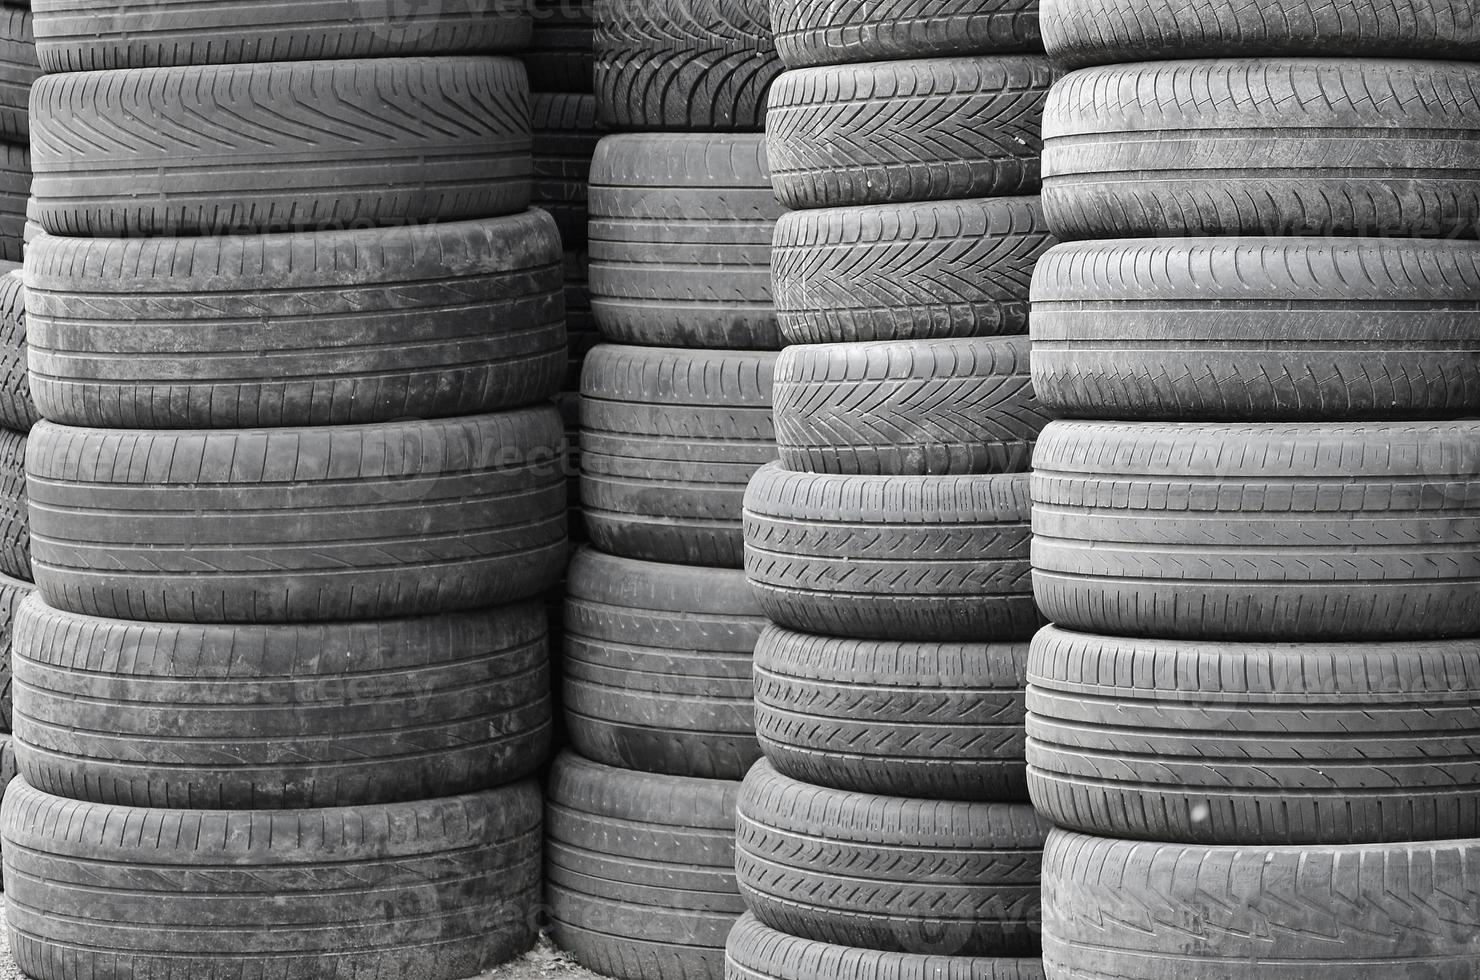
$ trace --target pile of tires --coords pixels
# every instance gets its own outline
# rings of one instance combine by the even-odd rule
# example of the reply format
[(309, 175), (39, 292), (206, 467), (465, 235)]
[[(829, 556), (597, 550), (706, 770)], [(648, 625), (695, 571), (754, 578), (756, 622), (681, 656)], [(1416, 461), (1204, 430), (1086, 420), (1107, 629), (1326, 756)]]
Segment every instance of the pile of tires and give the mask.
[(1033, 474), (1034, 588), (1052, 625), (1033, 639), (1028, 670), (1028, 785), (1039, 812), (1056, 825), (1044, 855), (1044, 961), (1049, 978), (1273, 977), (1473, 976), (1480, 914), (1480, 782), (1474, 778), (1480, 715), (1480, 614), (1472, 600), (1480, 567), (1480, 333), (1480, 179), (1474, 166), (1480, 122), (1479, 28), (1469, 5), (1439, 0), (1329, 4), (1043, 0), (1048, 51), (1074, 71), (1056, 85), (1045, 116), (1044, 203), (1060, 244), (1039, 263), (1032, 294), (1033, 381), (1040, 400), (1059, 417), (1038, 439)]
[(554, 218), (529, 208), (532, 161), (528, 81), (515, 53), (530, 40), (529, 15), (474, 0), (431, 5), (295, 3), (121, 3), (111, 0), (35, 0), (40, 77), (31, 96), (36, 236), (26, 248), (24, 331), (6, 307), (4, 425), (35, 422), (24, 447), (34, 593), (17, 605), (12, 632), (16, 778), (0, 811), (11, 951), (28, 977), (238, 975), (252, 962), (286, 980), (344, 976), (467, 977), (519, 954), (535, 940), (542, 897), (543, 803), (534, 775), (548, 756), (551, 724), (547, 622), (540, 598), (562, 575), (567, 553), (563, 423), (552, 401), (565, 379), (563, 251)]
[(31, 177), (28, 106), (31, 86), (41, 73), (33, 31), (33, 16), (27, 0), (4, 0), (0, 5), (0, 263), (18, 263), (22, 260), (23, 244), (34, 231), (28, 220), (27, 206)]
[(775, 194), (788, 209), (777, 224), (771, 272), (783, 351), (775, 366), (774, 398), (779, 460), (754, 475), (744, 497), (745, 570), (769, 624), (755, 654), (756, 726), (763, 759), (748, 773), (739, 798), (737, 873), (749, 914), (729, 937), (728, 977), (746, 980), (966, 977), (1039, 978), (1039, 869), (1047, 828), (1027, 802), (1023, 723), (1027, 641), (1041, 623), (1030, 592), (1028, 463), (1046, 416), (1031, 389), (1026, 331), (1028, 286), (1037, 258), (1052, 245), (1039, 202), (1040, 113), (1057, 72), (1042, 52), (1033, 0), (877, 4), (776, 0), (771, 8), (777, 47), (788, 69), (772, 87), (766, 137)]

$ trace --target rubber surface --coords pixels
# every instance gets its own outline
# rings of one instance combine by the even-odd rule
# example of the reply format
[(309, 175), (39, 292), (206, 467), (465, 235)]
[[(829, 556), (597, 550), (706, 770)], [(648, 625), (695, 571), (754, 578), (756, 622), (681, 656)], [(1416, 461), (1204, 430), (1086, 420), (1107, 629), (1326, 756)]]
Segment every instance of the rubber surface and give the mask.
[(24, 143), (29, 133), (29, 94), (32, 85), (41, 72), (33, 32), (33, 19), (31, 11), (25, 7), (6, 4), (0, 7), (0, 139)]
[(27, 316), (27, 293), (20, 265), (0, 262), (0, 427), (26, 434), (40, 418), (32, 397), (28, 372)]
[(0, 141), (0, 262), (17, 263), (22, 261), (27, 224), (28, 206), (32, 185), (32, 171), (31, 156), (27, 145)]
[(565, 558), (565, 478), (561, 469), (563, 430), (557, 410), (550, 407), (448, 420), (365, 426), (206, 432), (83, 429), (41, 423), (33, 432), (27, 460), (38, 584), (48, 604), (67, 611), (113, 618), (174, 622), (273, 622), (384, 618), (477, 608), (538, 595), (559, 580)]
[(594, 92), (594, 4), (589, 0), (532, 0), (531, 11), (534, 27), (530, 44), (521, 57), (527, 69), (532, 90), (539, 92), (564, 92), (588, 94)]
[(1062, 240), (1193, 235), (1284, 235), (1475, 238), (1480, 217), (1480, 179), (1469, 144), (1480, 121), (1480, 65), (1433, 61), (1257, 58), (1166, 62), (1083, 69), (1056, 85), (1044, 115), (1043, 206), (1051, 227)]
[(42, 793), (18, 779), (7, 790), (1, 812), (9, 942), (19, 969), (36, 980), (65, 980), (72, 977), (183, 976), (214, 980), (242, 977), (245, 963), (271, 961), (274, 976), (285, 980), (384, 975), (440, 980), (471, 976), (520, 954), (537, 939), (532, 917), (539, 903), (541, 824), (539, 788), (531, 781), (480, 794), (378, 806), (297, 810), (195, 810), (132, 808), (72, 801)]
[(1108, 840), (1057, 831), (1050, 836), (1043, 860), (1044, 963), (1046, 975), (1055, 980), (1203, 980), (1383, 980), (1397, 976), (1419, 980), (1472, 980), (1477, 974), (1473, 937), (1480, 922), (1476, 840), (1360, 846), (1215, 847)]
[(785, 934), (816, 941), (883, 951), (961, 956), (1034, 955), (1038, 949), (1040, 859), (1047, 828), (1027, 805), (932, 801), (841, 792), (812, 786), (782, 776), (762, 761), (747, 775), (739, 799), (736, 845), (736, 877), (748, 908), (761, 922)]
[(530, 199), (531, 153), (528, 85), (523, 66), (509, 58), (440, 57), (102, 71), (43, 76), (33, 90), (32, 146), (38, 219), (49, 233), (79, 237), (127, 237), (319, 230), (490, 217), (524, 210)]
[(792, 68), (829, 64), (1042, 50), (1039, 26), (1039, 0), (890, 0), (884, 3), (851, 0), (771, 0), (771, 12), (776, 46), (783, 63)]
[(33, 581), (29, 506), (26, 465), (28, 436), (0, 428), (0, 575), (29, 582)]
[(748, 579), (768, 617), (782, 626), (816, 634), (871, 639), (976, 641), (1028, 639), (1041, 622), (1031, 596), (1029, 558), (1029, 482), (1026, 474), (934, 477), (908, 476), (845, 476), (792, 473), (772, 464), (758, 471), (744, 499), (745, 563)]
[(897, 61), (801, 69), (785, 73), (772, 88), (767, 133), (776, 196), (790, 208), (801, 208), (943, 200), (1035, 193), (1039, 189), (1042, 115), (1049, 88), (1060, 72), (1043, 56), (1009, 55)]
[[(13, 681), (11, 656), (15, 621), (17, 610), (22, 601), (35, 590), (33, 583), (0, 574), (0, 732), (10, 733), (13, 722)], [(7, 747), (4, 759), (11, 769), (8, 776), (0, 769), (0, 780), (8, 780), (14, 769), (13, 752)]]
[(793, 346), (784, 350), (777, 362), (774, 392), (776, 431), (781, 464), (789, 470), (819, 473), (926, 475), (1019, 472), (1029, 469), (1035, 437), (1050, 419), (1035, 397), (1029, 374), (1029, 344), (1026, 337)]
[(1035, 196), (868, 206), (787, 212), (777, 224), (772, 263), (777, 316), (782, 336), (791, 344), (937, 339), (1026, 333), (1029, 286), (1036, 261), (1053, 243)]
[(1054, 422), (1039, 437), (1033, 479), (1033, 553), (1035, 593), (1045, 616), (1062, 627), (1110, 634), (1167, 638), (1337, 640), (1459, 637), (1480, 632), (1480, 609), (1469, 601), (1480, 566), (1480, 422), (1209, 424)]
[(744, 910), (734, 877), (735, 806), (740, 782), (653, 775), (609, 768), (564, 752), (552, 768), (548, 796), (547, 890), (552, 938), (583, 965), (603, 975), (624, 980), (718, 980), (723, 977), (725, 937)]
[(1105, 419), (1271, 421), (1451, 418), (1480, 414), (1480, 347), (1471, 325), (1480, 302), (1480, 245), (1475, 242), (1336, 238), (1193, 238), (1072, 243), (1052, 248), (1038, 265), (1033, 284), (1033, 386), (1042, 404), (1060, 417)]
[(613, 341), (645, 345), (745, 349), (778, 349), (781, 345), (772, 298), (770, 255), (777, 219), (784, 214), (772, 191), (763, 138), (757, 135), (701, 134), (633, 134), (605, 137), (599, 146), (592, 167), (590, 239), (592, 307), (602, 333)]
[(765, 621), (739, 570), (672, 565), (628, 560), (585, 548), (578, 552), (567, 573), (564, 629), (563, 700), (570, 745), (585, 758), (624, 769), (718, 779), (740, 780), (761, 754), (756, 741), (750, 660)]
[(567, 93), (536, 93), (531, 94), (532, 151), (534, 178), (532, 204), (554, 216), (565, 249), (576, 249), (585, 243), (588, 230), (588, 189), (591, 161), (601, 136), (595, 121), (595, 99), (590, 95)]
[(763, 633), (755, 650), (755, 728), (767, 760), (782, 774), (815, 785), (882, 795), (985, 801), (1026, 800), (1023, 722), (1028, 647), (1020, 643), (939, 643), (853, 640), (812, 635), (772, 626)]
[(743, 563), (742, 511), (746, 485), (754, 472), (777, 455), (771, 408), (771, 389), (776, 353), (756, 351), (707, 351), (601, 345), (588, 354), (582, 385), (582, 505), (592, 543), (610, 554), (651, 561), (739, 568)]
[(558, 392), (566, 372), (562, 253), (553, 220), (532, 210), (507, 218), (343, 232), (120, 241), (42, 236), (31, 245), (28, 278), (32, 384), (42, 414), (61, 424), (151, 428), (213, 428), (355, 424), (476, 414), (542, 402)]

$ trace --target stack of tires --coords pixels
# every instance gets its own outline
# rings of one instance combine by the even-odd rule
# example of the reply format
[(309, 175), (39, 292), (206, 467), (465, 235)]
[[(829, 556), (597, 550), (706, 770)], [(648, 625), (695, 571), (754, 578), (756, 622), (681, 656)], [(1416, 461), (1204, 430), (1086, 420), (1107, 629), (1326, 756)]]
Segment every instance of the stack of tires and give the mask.
[(541, 887), (542, 799), (532, 774), (549, 750), (547, 622), (537, 597), (561, 576), (566, 550), (562, 423), (551, 402), (565, 374), (561, 245), (551, 217), (529, 210), (531, 159), (526, 70), (507, 53), (529, 42), (529, 16), (456, 1), (408, 12), (398, 3), (360, 3), (350, 19), (339, 2), (121, 3), (116, 0), (37, 0), (41, 77), (33, 90), (36, 221), (25, 272), (31, 392), (39, 415), (26, 455), (36, 593), (21, 603), (14, 629), (15, 744), (19, 771), (1, 813), (11, 949), (28, 977), (137, 976), (469, 976), (519, 953), (534, 940)]
[(29, 525), (26, 502), (24, 460), (28, 432), (39, 419), (29, 392), (26, 372), (25, 293), (20, 265), (0, 262), (0, 369), (4, 376), (0, 384), (0, 797), (16, 772), (10, 734), (12, 729), (11, 638), (17, 606), (33, 589), (29, 551)]
[(1034, 639), (1029, 669), (1029, 785), (1039, 811), (1057, 825), (1044, 856), (1044, 964), (1051, 979), (1474, 977), (1480, 912), (1480, 609), (1474, 601), (1480, 557), (1480, 243), (1480, 64), (1480, 26), (1469, 3), (1428, 0), (1345, 3), (1117, 0), (1044, 0), (1044, 32), (1051, 53), (1076, 70), (1058, 84), (1045, 115), (1044, 208), (1062, 244), (1040, 262), (1033, 293), (1034, 382), (1041, 400), (1065, 418), (1043, 432), (1035, 455), (1033, 556), (1038, 603), (1054, 624)]
[(1040, 49), (1036, 2), (837, 3), (832, 0), (777, 0), (772, 9), (777, 45), (789, 69), (771, 89), (768, 153), (777, 197), (792, 210), (778, 222), (772, 272), (784, 349), (776, 367), (775, 412), (780, 461), (759, 471), (747, 490), (744, 513), (746, 574), (771, 622), (754, 658), (757, 731), (765, 757), (743, 783), (738, 827), (737, 874), (749, 911), (728, 940), (729, 975), (737, 980), (923, 980), (935, 977), (1039, 978), (1039, 864), (1047, 829), (1026, 802), (1023, 719), (1027, 641), (1040, 624), (1029, 580), (1029, 458), (1045, 417), (1031, 391), (1026, 294), (1036, 259), (1051, 245), (1038, 200), (1041, 111), (1056, 72)]
[(0, 262), (17, 263), (22, 259), (23, 240), (27, 237), (27, 204), (31, 179), (28, 105), (31, 86), (40, 74), (33, 34), (32, 13), (25, 0), (4, 0), (0, 5)]
[(734, 875), (735, 806), (741, 778), (758, 757), (752, 707), (751, 656), (765, 621), (744, 580), (741, 517), (743, 491), (754, 470), (776, 457), (770, 390), (779, 341), (769, 283), (769, 251), (779, 208), (771, 192), (761, 129), (766, 88), (778, 67), (764, 10), (758, 3), (724, 0), (599, 0), (596, 6), (595, 84), (598, 124), (620, 133), (602, 138), (592, 162), (588, 203), (591, 311), (602, 340), (584, 359), (581, 412), (581, 507), (590, 545), (578, 552), (568, 572), (561, 690), (570, 749), (554, 765), (548, 797), (548, 892), (554, 941), (596, 972), (629, 980), (720, 980), (725, 939), (743, 909)]

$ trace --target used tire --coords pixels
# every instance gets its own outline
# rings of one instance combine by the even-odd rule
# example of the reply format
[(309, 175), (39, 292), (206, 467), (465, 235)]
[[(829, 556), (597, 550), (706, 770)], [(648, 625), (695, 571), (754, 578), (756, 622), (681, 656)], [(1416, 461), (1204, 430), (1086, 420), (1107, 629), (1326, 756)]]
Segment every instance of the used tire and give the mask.
[(1470, 602), (1480, 558), (1480, 422), (1213, 425), (1213, 424), (1054, 422), (1042, 433), (1035, 456), (1032, 554), (1036, 597), (1046, 617), (1065, 628), (1117, 635), (1180, 638), (1337, 641), (1471, 636), (1480, 631), (1480, 607)]
[(532, 90), (539, 92), (564, 92), (590, 94), (594, 89), (593, 60), (594, 13), (592, 0), (532, 0), (533, 31), (530, 44), (523, 54), (522, 59), (527, 68)]
[(29, 505), (26, 466), (28, 436), (0, 428), (0, 575), (29, 582), (33, 581)]
[(540, 882), (541, 813), (539, 788), (533, 781), (466, 796), (377, 806), (292, 810), (195, 810), (136, 808), (68, 800), (42, 793), (18, 779), (7, 789), (1, 814), (9, 941), (18, 967), (35, 980), (63, 980), (76, 976), (241, 976), (245, 963), (268, 960), (280, 980), (315, 980), (332, 975), (388, 975), (444, 980), (469, 976), (515, 957), (535, 942)]
[(27, 146), (14, 143), (0, 142), (0, 262), (18, 263), (22, 261), (29, 212), (29, 202), (32, 184), (31, 156)]
[(582, 425), (582, 505), (591, 541), (601, 550), (625, 557), (651, 561), (739, 568), (743, 563), (742, 509), (746, 485), (754, 471), (776, 457), (770, 395), (776, 353), (752, 351), (707, 351), (601, 345), (589, 353), (583, 378)]
[(770, 29), (767, 0), (658, 0), (640, 5), (620, 0), (596, 0), (595, 85), (601, 122), (620, 130), (757, 131), (764, 126), (767, 89), (781, 70)]
[(0, 325), (0, 427), (25, 434), (41, 419), (33, 401), (28, 371), (27, 316), (27, 293), (20, 265), (0, 263)]
[(41, 74), (33, 32), (33, 13), (24, 7), (7, 4), (0, 8), (0, 139), (25, 143), (29, 133), (29, 95), (32, 84)]
[(756, 740), (751, 676), (752, 654), (765, 621), (739, 570), (658, 564), (619, 558), (587, 548), (578, 552), (567, 574), (563, 700), (570, 745), (589, 759), (621, 768), (683, 776), (738, 780), (761, 755)]
[(99, 619), (52, 610), (34, 596), (19, 609), (14, 633), (17, 753), (27, 783), (44, 792), (100, 803), (192, 809), (299, 808), (389, 803), (475, 792), (530, 776), (549, 756), (551, 717), (546, 618), (539, 603), (433, 617), (295, 626), (192, 626)]
[(588, 231), (588, 189), (591, 162), (600, 138), (595, 119), (595, 101), (593, 96), (573, 93), (534, 93), (531, 97), (533, 164), (533, 182), (532, 205), (553, 215), (565, 248), (574, 249), (585, 244)]
[(1027, 639), (1041, 623), (1031, 594), (1029, 559), (1029, 487), (1027, 474), (932, 477), (910, 476), (845, 476), (793, 473), (771, 464), (757, 472), (744, 500), (745, 564), (748, 578), (770, 620), (803, 632), (867, 639), (972, 641)]
[(1257, 5), (1234, 4), (1218, 0), (1041, 0), (1042, 34), (1052, 58), (1068, 67), (1174, 59), (1233, 57), (1310, 56), (1473, 60), (1480, 40), (1480, 23), (1466, 0), (1344, 0), (1340, 3), (1305, 0), (1263, 0)]
[(726, 936), (744, 910), (734, 875), (735, 804), (740, 782), (655, 775), (608, 768), (566, 752), (555, 761), (550, 780), (547, 807), (547, 890), (553, 939), (583, 965), (605, 976), (628, 980), (722, 980)]
[(781, 347), (772, 297), (770, 257), (777, 219), (784, 213), (771, 188), (763, 138), (759, 135), (631, 134), (602, 139), (592, 166), (590, 247), (592, 306), (600, 331), (612, 341), (645, 345), (763, 350)]
[[(17, 611), (24, 599), (34, 591), (33, 583), (0, 574), (0, 732), (10, 733), (13, 723), (13, 695), (12, 652), (14, 628)], [(10, 774), (13, 775), (13, 759), (7, 754), (11, 768)]]
[(1033, 643), (1028, 692), (1029, 782), (1038, 811), (1058, 826), (1109, 837), (1224, 844), (1343, 844), (1480, 837), (1479, 738), (1475, 733), (1480, 687), (1480, 642), (1471, 640), (1361, 644), (1253, 644), (1123, 639), (1048, 628)]
[(1480, 842), (1473, 840), (1354, 846), (1219, 847), (1108, 840), (1055, 830), (1043, 856), (1044, 966), (1049, 978), (1109, 976), (1131, 980), (1186, 980), (1195, 976), (1233, 980), (1383, 980), (1397, 976), (1418, 980), (1472, 980), (1477, 974), (1473, 939), (1480, 924)]
[(508, 58), (444, 57), (303, 62), (89, 72), (44, 76), (34, 86), (32, 147), (39, 221), (49, 233), (77, 237), (144, 237), (322, 230), (481, 218), (521, 211), (530, 200), (531, 144), (527, 78), (520, 63)]
[(763, 752), (775, 769), (796, 780), (837, 789), (894, 796), (987, 801), (1026, 800), (1023, 724), (1027, 645), (1019, 643), (935, 643), (855, 640), (816, 636), (772, 626), (763, 633), (755, 650), (755, 726)]
[(1022, 472), (1029, 468), (1034, 440), (1050, 419), (1034, 395), (1029, 373), (1030, 342), (1024, 337), (795, 346), (785, 349), (776, 363), (774, 411), (780, 461), (786, 469), (816, 473), (930, 475)]
[(448, 420), (365, 426), (201, 432), (67, 428), (44, 421), (32, 433), (27, 460), (38, 584), (49, 606), (100, 617), (172, 622), (286, 622), (398, 617), (477, 608), (538, 595), (560, 578), (565, 557), (563, 430), (557, 410), (550, 407)]
[(1480, 297), (1480, 243), (1407, 239), (1198, 238), (1074, 243), (1052, 248), (1038, 265), (1033, 286), (1033, 387), (1044, 406), (1060, 417), (1186, 421), (1336, 421), (1459, 417), (1480, 414), (1480, 343), (1470, 326)]
[(1054, 233), (1063, 240), (1202, 235), (1283, 235), (1475, 238), (1480, 217), (1480, 178), (1468, 142), (1480, 121), (1480, 65), (1430, 61), (1255, 58), (1153, 63), (1084, 69), (1065, 78), (1054, 89), (1044, 116), (1043, 206)]
[(973, 198), (1035, 193), (1039, 187), (1043, 106), (1058, 72), (1044, 56), (1009, 55), (896, 61), (800, 69), (783, 74), (771, 91), (767, 137), (776, 196), (790, 208), (805, 208)]
[(772, 261), (776, 310), (781, 334), (789, 344), (927, 340), (1023, 333), (1027, 331), (1029, 286), (1036, 261), (1053, 243), (1035, 196), (791, 211), (777, 223)]
[(1042, 48), (1039, 27), (1039, 0), (891, 0), (886, 4), (857, 0), (772, 0), (771, 11), (776, 46), (783, 63), (792, 68), (852, 62), (889, 61), (921, 58), (1034, 51)]
[(1038, 949), (1040, 857), (1048, 828), (1027, 805), (918, 800), (844, 792), (811, 786), (782, 776), (762, 761), (748, 774), (739, 797), (736, 845), (736, 877), (748, 908), (762, 923), (790, 936), (872, 950), (954, 956), (1033, 955)]

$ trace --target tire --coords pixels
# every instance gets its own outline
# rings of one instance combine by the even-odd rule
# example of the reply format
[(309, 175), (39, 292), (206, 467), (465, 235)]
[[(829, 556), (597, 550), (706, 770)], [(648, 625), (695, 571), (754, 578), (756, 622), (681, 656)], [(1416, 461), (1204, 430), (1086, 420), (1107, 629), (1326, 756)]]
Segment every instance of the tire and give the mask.
[(749, 914), (739, 920), (727, 941), (726, 980), (856, 980), (860, 977), (887, 977), (893, 980), (1044, 980), (1041, 962), (1037, 957), (1009, 959), (878, 952), (800, 939), (774, 931)]
[(443, 0), (426, 6), (377, 0), (346, 5), (340, 0), (296, 0), (290, 7), (264, 0), (235, 0), (203, 4), (182, 0), (35, 0), (37, 49), (47, 72), (71, 72), (175, 66), (509, 52), (528, 46), (532, 23), (523, 5), (489, 0)]
[(584, 247), (588, 231), (588, 189), (591, 162), (601, 135), (595, 123), (595, 101), (592, 95), (563, 93), (536, 93), (531, 96), (531, 108), (534, 182), (532, 204), (554, 216), (565, 249)]
[(40, 418), (33, 400), (28, 374), (26, 290), (20, 265), (0, 263), (0, 427), (23, 434), (28, 432)]
[(0, 139), (22, 143), (26, 143), (29, 132), (29, 97), (31, 86), (41, 73), (37, 60), (36, 44), (33, 35), (31, 10), (7, 4), (0, 7)]
[(28, 205), (32, 184), (31, 156), (27, 145), (0, 142), (0, 262), (17, 263), (22, 262), (27, 223)]
[(660, 0), (642, 5), (616, 0), (596, 0), (595, 75), (599, 119), (616, 130), (759, 131), (764, 127), (767, 91), (782, 69), (770, 30), (767, 0)]
[(290, 809), (394, 803), (481, 791), (532, 775), (549, 755), (551, 719), (547, 625), (542, 605), (535, 603), (437, 617), (295, 626), (190, 626), (96, 619), (52, 610), (34, 597), (19, 608), (14, 637), (18, 760), (27, 782), (42, 792), (98, 803), (192, 809)]
[(1038, 10), (1040, 0), (934, 0), (895, 0), (883, 5), (859, 0), (772, 0), (771, 12), (777, 50), (786, 67), (795, 68), (854, 62), (889, 61), (955, 56), (1042, 51)]
[(562, 306), (562, 251), (550, 216), (532, 211), (490, 220), (312, 234), (117, 240), (41, 237), (31, 247), (28, 290), (32, 388), (42, 415), (61, 424), (115, 428), (224, 428), (359, 424), (478, 414), (543, 402), (559, 391), (568, 367)]
[(772, 296), (770, 258), (777, 219), (783, 214), (771, 188), (763, 138), (755, 135), (635, 134), (608, 137), (601, 142), (592, 166), (591, 283), (593, 311), (602, 333), (612, 341), (643, 345), (764, 350), (781, 348)]
[(850, 793), (811, 786), (782, 776), (762, 761), (747, 776), (739, 797), (736, 845), (736, 877), (747, 906), (759, 921), (789, 936), (879, 951), (954, 956), (1032, 956), (1038, 951), (1040, 859), (1047, 828), (1026, 804), (995, 804), (921, 800)]
[(603, 552), (640, 560), (734, 568), (743, 566), (742, 510), (746, 484), (754, 472), (777, 455), (771, 409), (771, 385), (776, 353), (753, 351), (705, 351), (601, 345), (589, 353), (583, 378), (582, 426), (582, 504), (591, 540)]
[(776, 771), (799, 781), (841, 790), (892, 796), (979, 801), (1027, 800), (1023, 732), (1027, 645), (1018, 643), (934, 643), (853, 640), (816, 636), (772, 626), (763, 633), (755, 649), (755, 727), (764, 754)]
[(940, 477), (819, 475), (789, 472), (774, 464), (758, 471), (744, 499), (745, 568), (764, 612), (775, 623), (800, 631), (841, 637), (914, 641), (1006, 641), (1029, 638), (1041, 622), (1031, 597), (1029, 558), (1029, 487), (1027, 474)]
[(547, 805), (547, 891), (552, 939), (585, 967), (618, 980), (722, 980), (725, 937), (744, 910), (734, 877), (734, 825), (739, 782), (653, 775), (609, 768), (564, 752), (552, 768)]
[(585, 758), (620, 768), (679, 776), (740, 780), (761, 754), (756, 739), (751, 675), (752, 654), (765, 621), (739, 570), (668, 565), (623, 559), (585, 548), (578, 552), (567, 574), (563, 703), (571, 746)]
[(588, 279), (588, 254), (583, 250), (565, 252), (565, 293), (567, 341), (569, 358), (565, 390), (579, 394), (581, 373), (587, 354), (602, 341), (592, 313)]
[[(1215, 61), (1156, 63), (1085, 69), (1065, 78), (1052, 92), (1044, 117), (1043, 206), (1053, 231), (1062, 240), (1210, 235), (1335, 236), (1475, 238), (1480, 217), (1480, 176), (1466, 147), (1480, 114), (1480, 65), (1427, 61), (1307, 59), (1228, 59)], [(1405, 107), (1395, 119), (1392, 106)]]
[(1173, 59), (1304, 56), (1473, 60), (1480, 40), (1480, 23), (1463, 0), (1357, 0), (1353, 2), (1267, 0), (1256, 6), (1242, 6), (1216, 0), (1199, 0), (1189, 3), (1160, 0), (1041, 0), (1042, 33), (1051, 57), (1068, 67)]
[(912, 475), (945, 475), (1022, 472), (1029, 468), (1034, 440), (1050, 419), (1034, 395), (1029, 373), (1030, 346), (1026, 337), (793, 346), (784, 351), (777, 361), (774, 412), (781, 465), (790, 470), (817, 473)]
[(592, 0), (533, 0), (532, 11), (534, 26), (531, 42), (522, 59), (527, 69), (531, 87), (535, 92), (562, 92), (588, 94), (594, 91), (594, 14)]
[(1476, 840), (1361, 846), (1218, 847), (1108, 840), (1057, 831), (1050, 836), (1043, 860), (1044, 963), (1048, 978), (1118, 977), (1128, 980), (1185, 980), (1199, 976), (1234, 980), (1380, 980), (1397, 976), (1418, 980), (1473, 980), (1477, 975), (1473, 936), (1480, 923)]
[(1059, 417), (1167, 421), (1340, 421), (1453, 418), (1480, 414), (1480, 347), (1468, 325), (1480, 296), (1480, 245), (1474, 242), (1359, 239), (1196, 238), (1167, 241), (1137, 240), (1065, 244), (1050, 251), (1038, 265), (1033, 290), (1033, 386), (1044, 406)]
[(800, 69), (785, 73), (772, 88), (767, 134), (775, 195), (790, 209), (974, 198), (1036, 193), (1040, 184), (1041, 120), (1049, 89), (1059, 73), (1046, 58), (1031, 55), (943, 58)]
[(772, 262), (776, 309), (781, 334), (788, 344), (929, 340), (1027, 333), (1029, 285), (1037, 259), (1053, 244), (1036, 197), (1019, 197), (786, 212), (777, 224)]
[(29, 582), (33, 581), (29, 506), (26, 467), (28, 436), (0, 428), (0, 576)]
[(556, 409), (545, 408), (448, 420), (369, 426), (205, 432), (82, 429), (42, 423), (33, 431), (27, 460), (38, 584), (48, 605), (64, 611), (109, 618), (185, 623), (222, 622), (257, 623), (391, 618), (479, 608), (538, 595), (561, 578), (565, 556), (563, 429)]
[(19, 779), (10, 785), (1, 810), (9, 941), (20, 970), (37, 980), (64, 980), (69, 977), (180, 976), (217, 980), (244, 976), (245, 964), (270, 958), (274, 977), (286, 980), (385, 975), (445, 980), (472, 975), (520, 954), (537, 939), (533, 921), (539, 901), (541, 823), (539, 787), (531, 781), (473, 795), (387, 805), (299, 810), (191, 810), (136, 808), (71, 801), (40, 792)]
[[(107, 71), (45, 76), (34, 87), (32, 146), (39, 219), (48, 233), (76, 237), (150, 237), (324, 230), (484, 218), (521, 211), (530, 203), (531, 150), (527, 83), (522, 66), (512, 59), (447, 57)], [(212, 144), (201, 147), (203, 119)]]
[(1034, 640), (1030, 671), (1028, 732), (1029, 782), (1038, 811), (1058, 826), (1102, 836), (1214, 844), (1345, 844), (1480, 837), (1480, 790), (1473, 789), (1480, 738), (1472, 734), (1480, 671), (1480, 642), (1470, 640), (1373, 644), (1248, 644), (1120, 639), (1048, 628)]
[[(12, 661), (13, 633), (17, 611), (24, 599), (34, 591), (34, 585), (29, 582), (0, 574), (0, 732), (7, 734), (11, 732), (13, 724), (13, 684)], [(14, 765), (13, 754), (7, 749), (6, 761), (13, 776)], [(0, 776), (8, 781), (4, 768), (0, 766)]]
[(1480, 610), (1466, 600), (1480, 571), (1480, 422), (1373, 424), (1355, 423), (1222, 425), (1055, 422), (1045, 429), (1036, 450), (1033, 483), (1033, 554), (1035, 594), (1045, 616), (1064, 628), (1126, 636), (1243, 640), (1389, 640), (1470, 636), (1480, 632)]

